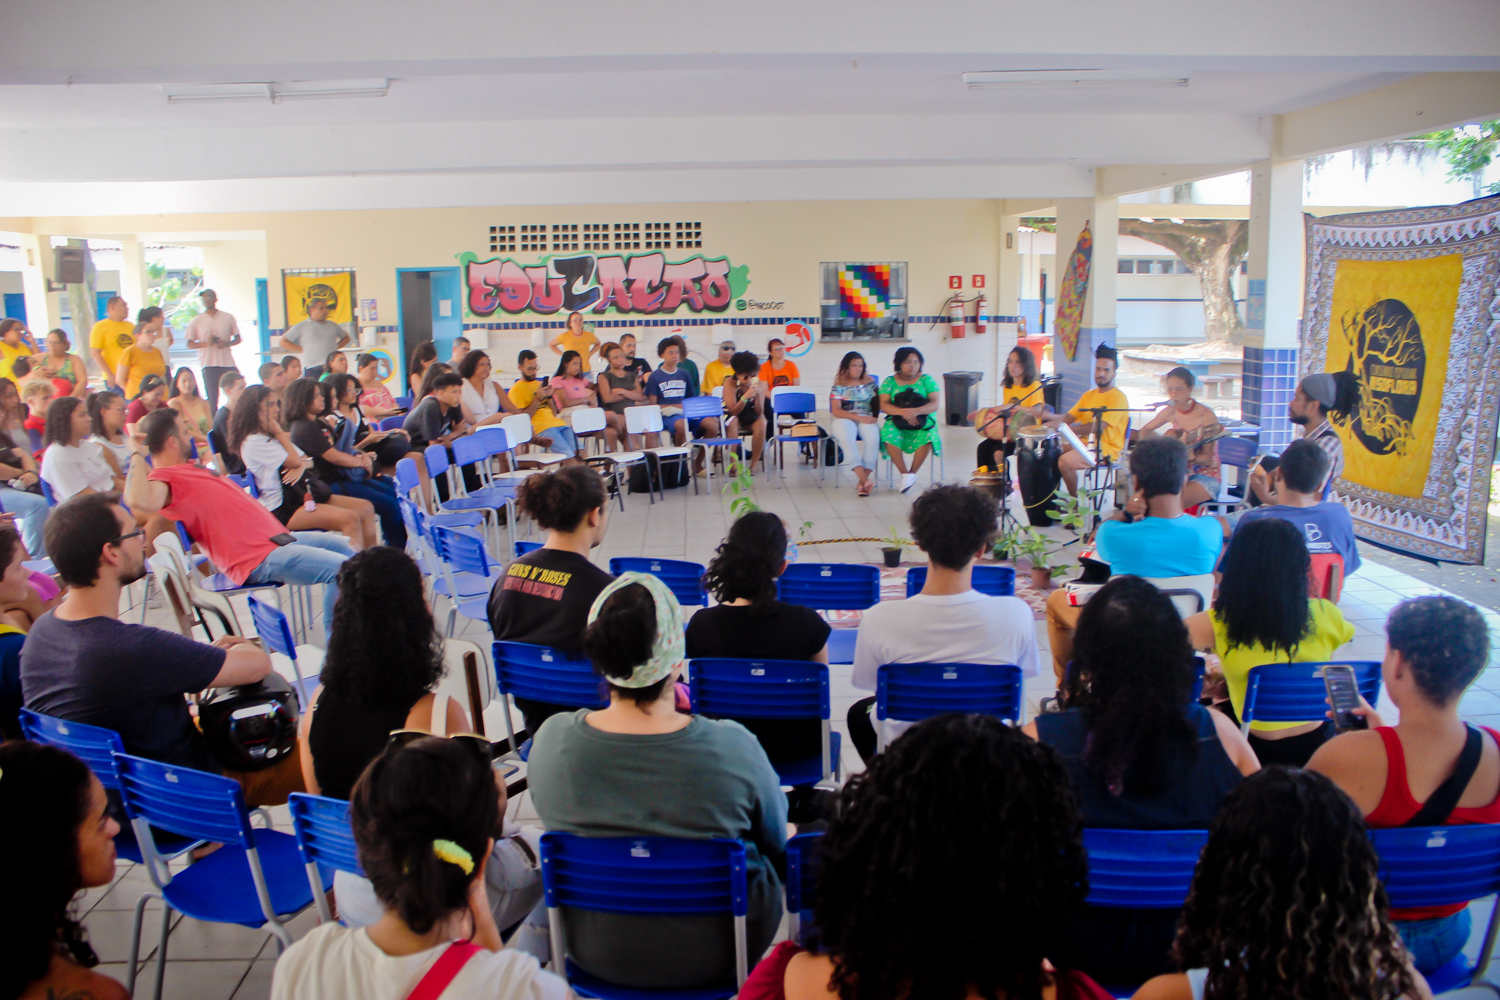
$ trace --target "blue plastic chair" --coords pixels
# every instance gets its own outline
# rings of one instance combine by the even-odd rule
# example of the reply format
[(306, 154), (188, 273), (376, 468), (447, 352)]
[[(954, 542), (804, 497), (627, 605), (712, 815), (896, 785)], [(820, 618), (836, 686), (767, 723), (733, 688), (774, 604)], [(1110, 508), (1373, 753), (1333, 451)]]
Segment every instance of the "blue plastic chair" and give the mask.
[[(539, 645), (497, 640), (492, 647), (498, 689), (502, 700), (507, 696), (574, 708), (602, 709), (609, 704), (603, 679), (595, 672), (590, 662), (580, 654), (572, 654)], [(511, 746), (518, 746), (510, 712), (504, 713)]]
[(821, 723), (821, 748), (819, 756), (797, 761), (772, 762), (784, 786), (811, 785), (837, 777), (840, 769), (841, 738), (831, 730), (828, 666), (809, 661), (697, 658), (689, 661), (689, 685), (694, 712), (735, 720), (750, 719), (817, 720)]
[(1207, 840), (1207, 830), (1124, 830), (1091, 828), (1084, 830), (1084, 844), (1088, 854), (1089, 892), (1086, 902), (1094, 906), (1135, 909), (1165, 909), (1181, 907), (1186, 900), (1198, 858)]
[[(119, 792), (120, 785), (113, 754), (124, 752), (123, 741), (114, 730), (70, 721), (23, 709), (19, 712), (21, 729), (25, 739), (65, 750), (82, 760), (99, 779), (104, 789)], [(144, 858), (133, 828), (128, 819), (115, 839), (117, 856), (131, 862), (142, 863)], [(169, 859), (174, 858), (199, 845), (202, 841), (159, 833), (157, 837), (158, 854)]]
[[(450, 476), (450, 499), (439, 503), (439, 508), (444, 512), (481, 510), (484, 514), (487, 524), (493, 527), (492, 541), (498, 543), (498, 511), (506, 511), (506, 527), (509, 540), (513, 545), (517, 512), (515, 501), (519, 483), (485, 486), (473, 492), (459, 494), (461, 478)], [(474, 465), (480, 468), (486, 467), (493, 452), (489, 444), (497, 438), (503, 443), (503, 436), (486, 434), (462, 437), (453, 442), (453, 468)]]
[(413, 401), (413, 397), (409, 396), (397, 396), (393, 397), (393, 402), (396, 407), (409, 410), (412, 406)]
[(707, 606), (708, 596), (701, 580), (706, 570), (703, 565), (696, 562), (666, 559), (628, 557), (615, 557), (609, 561), (609, 572), (617, 576), (628, 571), (647, 573), (657, 577), (669, 587), (681, 606)]
[[(1379, 871), (1386, 888), (1392, 909), (1466, 903), (1500, 892), (1500, 824), (1478, 824), (1472, 825), (1379, 829), (1370, 832), (1379, 860)], [(1434, 995), (1471, 986), (1486, 988), (1500, 996), (1500, 988), (1483, 980), (1488, 973), (1500, 924), (1500, 907), (1494, 908), (1477, 961), (1471, 965), (1462, 954), (1425, 976)]]
[(880, 602), (880, 570), (876, 567), (859, 564), (837, 563), (794, 563), (787, 568), (777, 582), (778, 600), (822, 610), (864, 610)]
[[(973, 589), (988, 596), (1014, 596), (1015, 571), (1013, 567), (988, 564), (978, 564), (973, 567), (972, 580)], [(906, 597), (910, 598), (919, 592), (925, 584), (928, 573), (927, 566), (917, 566), (908, 570), (906, 578)]]
[[(590, 838), (550, 831), (541, 837), (541, 859), (545, 901), (549, 914), (553, 971), (565, 976), (577, 995), (605, 1000), (644, 1000), (648, 997), (676, 1000), (727, 1000), (738, 992), (748, 973), (747, 913), (748, 893), (745, 846), (739, 840), (721, 839), (688, 840), (657, 837)], [(690, 989), (652, 990), (620, 986), (597, 978), (568, 961), (562, 908), (645, 916), (732, 915), (736, 961), (735, 978), (720, 985)]]
[[(247, 596), (248, 606), (259, 637), (267, 653), (278, 653), (288, 658), (291, 662), (295, 679), (295, 687), (301, 708), (305, 710), (318, 683), (318, 677), (321, 671), (321, 661), (311, 678), (304, 679), (299, 662), (299, 649), (286, 616), (279, 609), (252, 596)], [(313, 652), (309, 647), (303, 647), (304, 655)]]
[(832, 665), (853, 664), (857, 642), (858, 628), (831, 628), (827, 642), (828, 662)]
[(530, 552), (535, 551), (543, 546), (543, 543), (531, 541), (518, 541), (514, 543), (514, 552), (516, 557), (520, 557)]
[(821, 864), (821, 832), (797, 834), (788, 841), (786, 852), (787, 877), (785, 887), (785, 909), (789, 923), (789, 939), (801, 942), (805, 936), (814, 930), (811, 913), (817, 901), (817, 880)]
[(402, 429), (406, 416), (401, 414), (391, 416), (380, 419), (376, 423), (376, 428), (381, 431)]
[[(713, 456), (710, 452), (731, 448), (743, 453), (742, 438), (735, 436), (706, 437), (688, 441), (689, 450), (694, 453), (700, 449), (704, 452), (704, 466), (709, 493), (713, 493)], [(682, 401), (683, 415), (685, 419), (715, 418), (720, 422), (721, 432), (725, 424), (725, 413), (722, 398), (714, 395), (703, 395), (687, 398)], [(694, 487), (696, 496), (697, 485), (695, 476)]]
[[(784, 483), (784, 445), (788, 443), (799, 445), (809, 444), (814, 446), (814, 460), (819, 463), (822, 447), (822, 438), (818, 436), (796, 436), (773, 433), (768, 436), (767, 447), (773, 449), (777, 458), (776, 465), (778, 471), (777, 484), (779, 489)], [(785, 414), (803, 413), (812, 414), (817, 410), (817, 396), (810, 392), (787, 392), (773, 397), (778, 418)], [(771, 427), (772, 432), (778, 428)]]
[(434, 553), (442, 569), (449, 595), (460, 595), (451, 598), (445, 633), (449, 638), (453, 636), (458, 615), (488, 623), (487, 588), (483, 597), (463, 598), (457, 574), (467, 574), (489, 581), (491, 586), (498, 578), (490, 575), (491, 568), (497, 566), (490, 558), (483, 538), (468, 528), (450, 528), (439, 525), (431, 525), (429, 531)]
[[(395, 467), (395, 477), (399, 498), (404, 497), (416, 504), (419, 510), (427, 510), (430, 498), (423, 496), (414, 500), (411, 494), (422, 492), (420, 477), (415, 459), (407, 457), (398, 461)], [(441, 512), (429, 515), (424, 513), (431, 521), (448, 526), (479, 526), (485, 524), (485, 515), (481, 510), (470, 512)], [(408, 537), (413, 529), (408, 524)]]
[(49, 506), (57, 506), (58, 502), (48, 481), (38, 476), (38, 482), (42, 491), (42, 494), (46, 500)]
[[(141, 919), (146, 901), (154, 896), (164, 902), (157, 956), (155, 999), (159, 1000), (165, 971), (171, 914), (174, 910), (199, 920), (268, 929), (278, 942), (278, 951), (293, 942), (284, 923), (312, 904), (313, 894), (293, 836), (272, 830), (252, 828), (239, 782), (229, 778), (118, 753), (115, 757), (122, 794), (147, 860), (145, 867), (158, 891), (143, 895), (136, 906), (127, 992), (132, 992), (138, 958)], [(175, 875), (166, 868), (154, 846), (152, 827), (224, 846)], [(331, 876), (322, 883), (324, 891), (331, 886)]]
[[(877, 669), (876, 694), (876, 722), (888, 720), (914, 722), (950, 712), (989, 714), (1014, 723), (1019, 720), (1022, 698), (1022, 672), (1019, 666), (1010, 664), (940, 663), (883, 664)], [(879, 728), (879, 749), (883, 750), (888, 743), (882, 724)]]
[(359, 862), (350, 822), (348, 801), (299, 792), (290, 794), (288, 801), (296, 845), (304, 866), (321, 924), (334, 919), (325, 894), (317, 888), (332, 876), (325, 873), (332, 871), (343, 871), (364, 877), (364, 872)]
[(1381, 662), (1343, 660), (1263, 665), (1251, 668), (1248, 676), (1242, 715), (1242, 731), (1248, 735), (1251, 721), (1284, 722), (1306, 722), (1324, 720), (1328, 711), (1327, 696), (1321, 668), (1328, 665), (1346, 665), (1354, 668), (1356, 683), (1361, 694), (1372, 706), (1378, 701), (1381, 682)]

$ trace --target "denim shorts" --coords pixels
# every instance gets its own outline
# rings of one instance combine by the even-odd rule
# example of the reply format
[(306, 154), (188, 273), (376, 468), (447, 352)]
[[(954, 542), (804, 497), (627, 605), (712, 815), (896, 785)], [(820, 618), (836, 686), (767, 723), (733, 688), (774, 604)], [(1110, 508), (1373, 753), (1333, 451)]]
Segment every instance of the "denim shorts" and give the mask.
[(1417, 969), (1425, 974), (1441, 967), (1461, 952), (1471, 935), (1472, 921), (1470, 911), (1466, 908), (1449, 916), (1417, 921), (1394, 921), (1395, 925)]
[(1220, 480), (1203, 473), (1198, 473), (1188, 477), (1188, 482), (1198, 483), (1207, 491), (1211, 498), (1217, 499), (1221, 492), (1222, 485)]

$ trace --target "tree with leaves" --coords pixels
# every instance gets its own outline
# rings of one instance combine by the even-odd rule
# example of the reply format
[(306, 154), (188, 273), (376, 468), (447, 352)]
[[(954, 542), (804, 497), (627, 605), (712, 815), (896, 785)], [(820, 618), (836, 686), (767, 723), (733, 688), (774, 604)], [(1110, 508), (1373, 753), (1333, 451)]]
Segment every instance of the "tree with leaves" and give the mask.
[(1170, 250), (1186, 263), (1199, 280), (1203, 302), (1205, 340), (1240, 348), (1244, 341), (1244, 325), (1235, 302), (1232, 277), (1248, 250), (1249, 225), (1245, 220), (1221, 219), (1146, 222), (1136, 219), (1122, 218), (1119, 223), (1119, 233), (1141, 238)]
[(1449, 167), (1449, 179), (1455, 181), (1470, 180), (1474, 186), (1475, 196), (1500, 193), (1500, 182), (1481, 187), (1481, 175), (1493, 160), (1496, 145), (1500, 140), (1500, 120), (1466, 124), (1460, 127), (1422, 135), (1417, 138), (1434, 149), (1442, 153)]

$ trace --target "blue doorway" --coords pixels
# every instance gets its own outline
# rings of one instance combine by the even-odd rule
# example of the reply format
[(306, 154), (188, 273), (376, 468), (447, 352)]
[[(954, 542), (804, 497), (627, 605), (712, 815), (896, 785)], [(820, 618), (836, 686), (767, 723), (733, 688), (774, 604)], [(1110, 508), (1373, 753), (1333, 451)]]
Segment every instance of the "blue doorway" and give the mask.
[(428, 341), (433, 342), (439, 360), (445, 361), (452, 355), (453, 341), (463, 334), (463, 305), (460, 270), (457, 266), (440, 268), (397, 268), (398, 290), (398, 310), (400, 321), (402, 378), (405, 379), (405, 364), (418, 344)]

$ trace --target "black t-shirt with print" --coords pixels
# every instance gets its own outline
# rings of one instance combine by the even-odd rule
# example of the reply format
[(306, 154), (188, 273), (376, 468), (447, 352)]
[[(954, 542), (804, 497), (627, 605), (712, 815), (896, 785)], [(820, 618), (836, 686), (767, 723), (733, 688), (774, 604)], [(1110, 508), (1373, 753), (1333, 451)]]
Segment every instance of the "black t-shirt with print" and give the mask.
[(326, 483), (333, 483), (348, 478), (345, 470), (327, 460), (324, 455), (334, 448), (331, 430), (323, 420), (303, 418), (293, 422), (289, 430), (289, 436), (293, 444), (314, 460), (314, 469), (318, 477)]
[(493, 588), (488, 603), (488, 614), (494, 639), (535, 644), (572, 652), (580, 651), (589, 610), (597, 596), (615, 578), (584, 557), (572, 552), (543, 548), (530, 552), (510, 563)]

